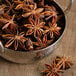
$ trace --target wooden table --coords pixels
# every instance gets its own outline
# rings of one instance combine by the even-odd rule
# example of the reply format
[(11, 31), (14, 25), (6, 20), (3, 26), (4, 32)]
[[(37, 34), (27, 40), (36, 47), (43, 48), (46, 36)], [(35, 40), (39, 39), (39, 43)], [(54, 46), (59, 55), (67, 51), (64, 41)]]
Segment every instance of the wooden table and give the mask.
[(64, 71), (66, 72), (61, 75), (64, 76), (76, 76), (76, 58), (75, 60), (76, 56), (76, 0), (75, 1), (73, 7), (70, 12), (67, 16), (66, 19), (67, 17), (67, 26), (66, 31), (63, 38), (61, 43), (59, 47), (49, 56), (45, 58), (37, 63), (28, 65), (24, 65), (16, 64), (9, 62), (4, 59), (0, 57), (0, 76), (41, 76), (40, 71), (44, 69), (44, 65), (45, 63), (49, 63), (50, 64), (52, 59), (56, 56), (58, 55), (59, 56), (63, 56), (63, 55), (67, 56), (71, 56), (72, 58), (72, 60), (74, 64), (71, 69), (70, 69), (66, 71)]

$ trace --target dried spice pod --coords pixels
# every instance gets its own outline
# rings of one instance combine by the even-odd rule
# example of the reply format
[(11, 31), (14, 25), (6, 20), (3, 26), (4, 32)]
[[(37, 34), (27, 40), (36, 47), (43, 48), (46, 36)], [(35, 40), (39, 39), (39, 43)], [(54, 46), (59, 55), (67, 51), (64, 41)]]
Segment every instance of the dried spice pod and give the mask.
[(43, 29), (42, 29), (45, 24), (45, 22), (40, 22), (40, 20), (37, 15), (33, 16), (35, 17), (35, 20), (34, 20), (32, 15), (29, 19), (29, 22), (32, 24), (25, 24), (24, 26), (30, 29), (26, 32), (26, 35), (29, 35), (34, 34), (34, 38), (36, 36), (40, 36), (38, 37), (42, 36)]
[(47, 35), (45, 34), (42, 39), (43, 40), (39, 39), (41, 38), (35, 37), (37, 41), (37, 42), (32, 43), (37, 46), (39, 46), (35, 49), (38, 50), (46, 47), (50, 44), (52, 44), (50, 43), (54, 40), (47, 40)]
[(11, 29), (17, 29), (18, 27), (18, 26), (14, 20), (15, 16), (14, 14), (12, 17), (5, 13), (3, 14), (5, 18), (0, 18), (0, 22), (4, 23), (4, 26), (2, 28), (3, 30), (8, 28), (10, 26)]
[[(44, 26), (44, 29), (46, 29), (44, 32), (45, 35), (47, 33), (51, 36), (49, 37), (53, 39), (56, 35), (57, 36), (61, 35), (60, 34), (60, 32), (59, 32), (61, 29), (61, 27), (58, 27), (56, 23), (54, 24), (50, 24), (52, 23), (48, 22), (48, 26)], [(54, 35), (55, 35), (55, 36), (54, 36)]]
[(1, 35), (3, 38), (8, 40), (10, 41), (6, 42), (5, 47), (8, 48), (14, 43), (14, 45), (13, 45), (16, 51), (18, 48), (19, 47), (20, 47), (26, 50), (25, 44), (24, 43), (29, 39), (23, 36), (26, 34), (23, 32), (19, 33), (18, 30), (16, 35), (14, 34), (7, 34)]
[(64, 57), (66, 56), (61, 57), (57, 56), (55, 60), (55, 61), (59, 67), (60, 65), (61, 67), (61, 69), (64, 70), (69, 69), (72, 65), (73, 64), (71, 60), (70, 61), (70, 57)]
[(30, 10), (34, 9), (35, 7), (36, 9), (36, 3), (35, 3), (32, 1), (14, 1), (15, 5), (16, 3), (17, 5), (15, 9), (17, 10), (22, 9), (26, 11), (27, 12)]
[(26, 18), (27, 17), (31, 15), (39, 14), (45, 9), (43, 8), (36, 8), (36, 3), (35, 6), (33, 10), (28, 10), (29, 12), (27, 14), (27, 12), (23, 14), (21, 15)]
[(42, 16), (43, 14), (45, 18), (46, 16), (45, 20), (50, 20), (48, 19), (52, 18), (52, 24), (56, 23), (57, 21), (58, 15), (57, 17), (58, 13), (59, 12), (57, 12), (55, 7), (54, 6), (50, 6), (46, 5), (44, 6), (45, 10), (42, 14)]
[(29, 6), (24, 2), (26, 1), (14, 1), (17, 5), (15, 9), (17, 10), (26, 8), (27, 7)]
[(9, 0), (5, 0), (5, 2), (7, 6), (5, 9), (6, 11), (6, 13), (10, 13), (11, 10), (13, 14), (15, 13), (13, 7), (14, 7), (14, 3), (10, 2)]
[(51, 65), (47, 64), (45, 64), (45, 65), (47, 69), (43, 71), (42, 72), (44, 76), (60, 76), (60, 74), (58, 74), (63, 72), (64, 71), (60, 70), (60, 66), (57, 66), (54, 60)]

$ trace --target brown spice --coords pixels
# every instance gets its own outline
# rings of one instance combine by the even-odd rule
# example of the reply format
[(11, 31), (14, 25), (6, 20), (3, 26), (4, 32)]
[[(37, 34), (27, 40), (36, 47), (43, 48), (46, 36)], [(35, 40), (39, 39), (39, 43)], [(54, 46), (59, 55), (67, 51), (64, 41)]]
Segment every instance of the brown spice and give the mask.
[(14, 17), (15, 19), (15, 15), (14, 14), (11, 18), (8, 14), (4, 13), (3, 15), (7, 18), (0, 18), (0, 22), (3, 22), (4, 23), (4, 27), (3, 25), (2, 29), (6, 29), (10, 26), (12, 29), (16, 29), (17, 28), (17, 24), (15, 24)]
[(46, 47), (54, 40), (47, 40), (47, 35), (45, 34), (42, 40), (40, 38), (36, 37), (35, 37), (37, 41), (38, 42), (34, 42), (33, 41), (34, 45), (38, 46), (36, 49), (38, 50)]
[(59, 36), (60, 34), (60, 32), (59, 32), (61, 29), (61, 27), (58, 27), (56, 23), (54, 24), (50, 24), (52, 23), (48, 22), (48, 26), (44, 26), (44, 29), (46, 29), (44, 32), (44, 34), (49, 33), (50, 34), (50, 38), (52, 38), (53, 40), (54, 36), (54, 35)]
[(65, 70), (66, 69), (70, 68), (72, 64), (71, 59), (70, 61), (70, 57), (64, 57), (66, 56), (61, 57), (57, 56), (55, 60), (58, 66), (61, 66), (61, 69)]
[[(32, 24), (25, 24), (24, 26), (30, 29), (26, 32), (26, 35), (31, 35), (33, 33), (35, 38), (35, 36), (39, 35), (38, 36), (40, 37), (41, 36), (43, 31), (42, 27), (44, 26), (45, 22), (40, 22), (40, 21), (37, 15), (35, 15), (35, 20), (33, 20), (33, 16), (32, 15), (29, 19), (29, 22)], [(37, 34), (38, 35), (36, 35), (36, 34)]]
[(15, 50), (17, 50), (19, 46), (23, 48), (24, 49), (26, 49), (25, 44), (24, 45), (25, 41), (27, 41), (29, 39), (24, 37), (24, 32), (18, 33), (18, 30), (16, 35), (12, 34), (8, 34), (2, 35), (2, 37), (9, 40), (5, 45), (6, 48), (9, 48), (14, 42), (14, 46)]

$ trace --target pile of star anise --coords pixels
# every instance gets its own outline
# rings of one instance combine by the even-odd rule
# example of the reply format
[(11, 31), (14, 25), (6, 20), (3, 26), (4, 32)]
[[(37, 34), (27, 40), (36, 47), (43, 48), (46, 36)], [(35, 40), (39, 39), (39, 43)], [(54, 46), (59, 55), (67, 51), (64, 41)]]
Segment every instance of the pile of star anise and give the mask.
[(37, 0), (37, 2), (32, 0), (0, 0), (0, 39), (2, 42), (4, 46), (4, 47), (15, 50), (20, 50), (29, 51), (38, 50), (44, 48), (53, 43), (54, 40), (60, 36), (60, 32), (61, 28), (57, 23), (58, 17), (58, 13), (55, 7), (53, 6), (49, 6), (47, 3), (45, 6), (44, 1), (45, 0)]
[(66, 56), (60, 57), (58, 56), (53, 60), (51, 65), (47, 64), (45, 64), (45, 65), (47, 69), (43, 71), (42, 72), (43, 76), (60, 76), (60, 73), (64, 73), (64, 71), (70, 68), (71, 68), (71, 67), (73, 64), (71, 60), (70, 61), (70, 57), (64, 57)]

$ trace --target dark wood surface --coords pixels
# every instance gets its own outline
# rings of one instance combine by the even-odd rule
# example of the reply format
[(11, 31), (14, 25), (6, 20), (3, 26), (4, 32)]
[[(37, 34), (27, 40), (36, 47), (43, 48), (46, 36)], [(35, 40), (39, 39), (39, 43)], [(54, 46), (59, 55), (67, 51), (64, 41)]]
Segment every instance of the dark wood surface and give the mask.
[[(67, 58), (67, 56), (71, 56), (71, 58), (74, 64), (71, 68), (71, 69), (68, 70), (64, 72), (61, 76), (76, 76), (76, 0), (75, 0), (74, 4), (71, 10), (67, 16), (66, 15), (67, 26), (64, 36), (59, 47), (49, 56), (45, 58), (37, 63), (28, 65), (23, 65), (11, 63), (12, 62), (7, 61), (4, 59), (0, 57), (0, 76), (41, 76), (40, 71), (44, 69), (44, 65), (45, 63), (49, 63), (50, 64), (52, 59), (56, 56), (61, 56), (65, 55)], [(64, 0), (63, 1), (61, 0), (60, 1), (62, 3), (63, 3), (65, 4), (61, 7), (66, 8), (64, 6), (69, 2), (65, 1), (64, 3)], [(59, 0), (56, 0), (58, 1), (59, 1)]]

